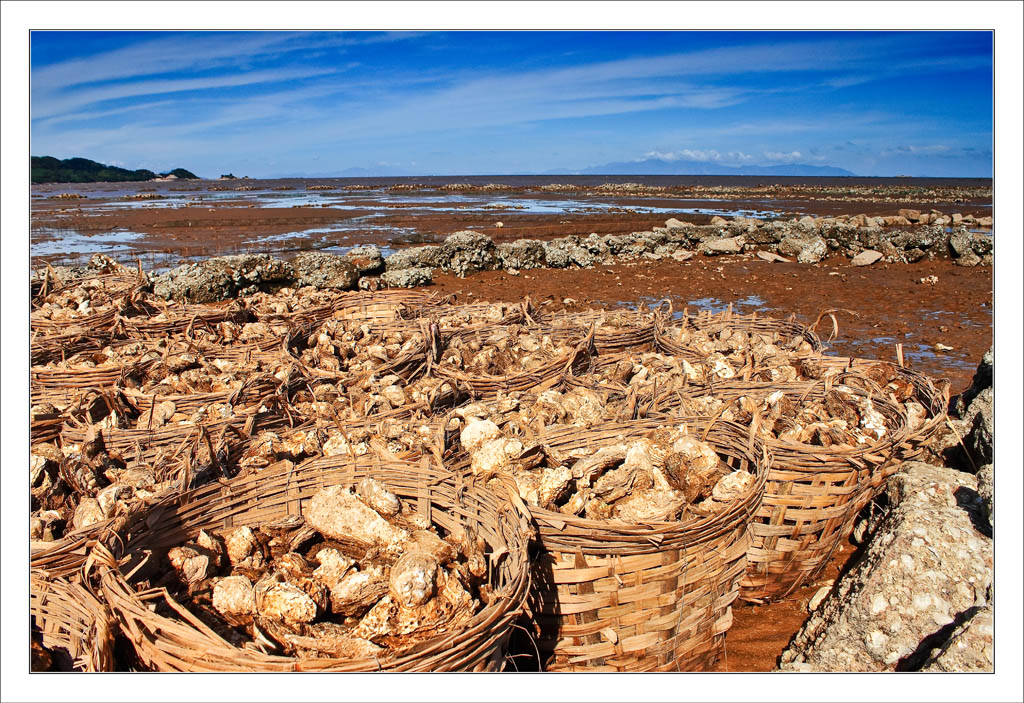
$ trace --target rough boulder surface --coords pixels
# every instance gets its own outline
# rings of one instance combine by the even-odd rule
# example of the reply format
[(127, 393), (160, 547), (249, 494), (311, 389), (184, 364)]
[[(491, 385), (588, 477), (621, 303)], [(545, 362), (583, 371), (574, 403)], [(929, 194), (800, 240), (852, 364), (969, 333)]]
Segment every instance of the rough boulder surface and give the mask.
[(828, 249), (826, 241), (820, 237), (815, 237), (810, 239), (797, 255), (797, 263), (811, 264), (820, 262), (824, 258), (827, 253)]
[(354, 290), (357, 285), (360, 273), (355, 265), (344, 257), (318, 252), (311, 251), (300, 254), (292, 261), (296, 274), (296, 285), (301, 286), (312, 286), (319, 289)]
[(400, 269), (387, 271), (381, 275), (380, 280), (387, 285), (391, 287), (402, 288), (412, 288), (423, 285), (428, 285), (432, 283), (432, 269), (424, 267), (411, 267)]
[(709, 256), (724, 254), (737, 254), (742, 252), (744, 243), (744, 239), (741, 237), (716, 239), (704, 241), (699, 248), (700, 253)]
[(593, 266), (595, 259), (590, 250), (579, 244), (577, 237), (567, 237), (552, 240), (544, 243), (544, 259), (547, 266), (551, 268), (566, 268), (574, 265), (583, 268), (587, 268)]
[(448, 236), (440, 248), (441, 266), (460, 277), (480, 271), (494, 269), (498, 262), (496, 248), (492, 239), (483, 234), (470, 230), (456, 232)]
[(253, 293), (263, 287), (290, 285), (295, 279), (294, 269), (289, 263), (275, 259), (266, 254), (252, 255), (247, 254), (212, 258), (198, 263), (179, 266), (153, 280), (153, 293), (166, 299), (181, 300), (199, 303), (215, 302)]
[(865, 266), (873, 264), (882, 258), (882, 253), (874, 250), (865, 249), (852, 258), (851, 265), (856, 266)]
[(822, 260), (828, 251), (827, 243), (823, 238), (806, 234), (801, 235), (793, 233), (784, 237), (778, 246), (778, 252), (783, 255), (796, 257), (797, 261), (805, 264), (816, 263)]
[[(951, 640), (956, 637), (984, 638), (985, 624), (980, 620), (973, 629), (970, 624), (991, 599), (993, 559), (992, 541), (975, 480), (971, 475), (918, 462), (906, 462), (888, 483), (885, 495), (889, 508), (876, 523), (865, 553), (822, 602), (782, 654), (780, 669), (792, 671), (876, 671), (921, 669), (936, 650), (949, 653), (943, 661), (951, 661), (966, 648)], [(980, 658), (958, 658), (957, 664), (971, 670), (992, 671), (992, 663), (982, 650)]]
[(411, 268), (436, 268), (440, 266), (441, 254), (440, 247), (433, 245), (414, 247), (400, 250), (389, 256), (384, 260), (387, 271), (394, 271)]
[(343, 258), (350, 263), (355, 266), (361, 276), (368, 275), (373, 275), (382, 272), (385, 266), (384, 258), (379, 248), (373, 245), (365, 246), (355, 247), (344, 254)]
[(993, 462), (994, 453), (994, 394), (993, 385), (994, 363), (993, 351), (991, 347), (983, 356), (974, 376), (970, 387), (952, 400), (950, 412), (955, 433), (945, 438), (945, 444), (958, 444), (961, 437), (969, 455), (970, 462), (976, 467)]
[(523, 239), (497, 245), (497, 255), (503, 268), (522, 270), (540, 268), (545, 265), (545, 250), (543, 242), (537, 240)]

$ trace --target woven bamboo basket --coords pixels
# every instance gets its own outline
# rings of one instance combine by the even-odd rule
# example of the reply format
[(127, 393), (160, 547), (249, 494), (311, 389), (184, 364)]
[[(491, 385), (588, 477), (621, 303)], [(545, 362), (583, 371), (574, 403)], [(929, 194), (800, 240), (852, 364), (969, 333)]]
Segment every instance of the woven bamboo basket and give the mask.
[(657, 339), (658, 346), (666, 353), (686, 356), (693, 351), (673, 338), (673, 330), (686, 329), (694, 329), (702, 331), (709, 335), (715, 334), (726, 328), (739, 329), (751, 334), (760, 334), (770, 338), (776, 336), (781, 339), (792, 339), (797, 336), (808, 342), (814, 351), (819, 352), (825, 348), (819, 337), (809, 328), (797, 322), (793, 315), (784, 320), (760, 316), (755, 313), (748, 315), (733, 314), (733, 307), (731, 303), (724, 312), (716, 314), (705, 311), (691, 314), (687, 308), (676, 314), (672, 323), (667, 323), (658, 330)]
[(125, 377), (142, 372), (147, 364), (138, 362), (129, 364), (113, 363), (99, 364), (93, 367), (62, 368), (51, 368), (35, 366), (30, 369), (30, 382), (33, 389), (49, 389), (58, 390), (80, 388), (99, 388), (117, 386)]
[[(905, 442), (901, 445), (899, 453), (901, 460), (906, 461), (915, 459), (931, 444), (937, 432), (946, 422), (950, 396), (950, 383), (948, 379), (934, 379), (924, 374), (906, 367), (889, 365), (899, 377), (913, 385), (915, 393), (915, 400), (923, 406), (927, 412), (926, 420), (922, 425), (908, 432)], [(821, 356), (820, 361), (824, 366), (864, 375), (872, 368), (886, 362), (867, 359), (832, 356)]]
[(44, 335), (34, 330), (30, 347), (31, 351), (30, 356), (31, 364), (37, 366), (59, 361), (78, 353), (91, 349), (100, 350), (110, 339), (109, 334), (104, 338), (93, 331), (87, 332), (83, 327), (75, 331), (49, 335)]
[[(748, 601), (763, 602), (783, 597), (815, 578), (853, 528), (854, 521), (873, 485), (897, 464), (897, 450), (906, 437), (905, 415), (899, 408), (882, 397), (873, 396), (872, 403), (885, 419), (887, 430), (886, 437), (870, 444), (845, 448), (813, 446), (771, 438), (765, 441), (773, 458), (763, 502), (750, 527), (752, 537), (747, 573), (742, 582), (740, 597)], [(828, 392), (833, 378), (801, 389), (778, 389), (799, 399)], [(870, 395), (866, 391), (847, 385), (855, 395)], [(851, 380), (840, 376), (837, 381)]]
[(37, 415), (32, 416), (30, 426), (30, 444), (33, 445), (46, 442), (51, 442), (55, 441), (59, 438), (64, 421), (64, 416), (60, 413), (51, 413), (53, 414)]
[(116, 309), (112, 308), (105, 311), (66, 320), (53, 320), (37, 316), (31, 318), (31, 330), (46, 334), (56, 335), (71, 327), (77, 327), (87, 330), (108, 330), (120, 314)]
[(442, 304), (445, 300), (435, 294), (405, 290), (394, 289), (390, 290), (345, 292), (337, 294), (331, 302), (294, 313), (281, 314), (271, 313), (257, 315), (260, 322), (271, 323), (287, 322), (303, 332), (308, 333), (329, 319), (349, 319), (369, 322), (382, 322), (407, 317), (413, 311), (425, 311)]
[[(265, 430), (279, 430), (288, 426), (288, 420), (275, 412), (257, 414), (236, 414), (228, 418), (201, 423), (172, 424), (152, 429), (102, 429), (102, 439), (107, 450), (119, 454), (129, 467), (152, 467), (158, 481), (174, 480), (186, 489), (196, 481), (213, 477), (208, 474), (211, 469), (222, 473), (230, 471), (256, 433)], [(64, 423), (59, 441), (64, 445), (79, 445), (86, 440), (89, 427)]]
[(57, 653), (66, 653), (74, 671), (114, 671), (114, 640), (117, 624), (109, 608), (97, 598), (95, 594), (80, 583), (33, 569), (30, 575), (30, 612), (34, 629), (40, 633), (43, 646)]
[(646, 351), (655, 342), (657, 329), (664, 323), (664, 318), (658, 311), (596, 311), (576, 313), (564, 313), (545, 316), (539, 326), (542, 333), (557, 341), (563, 341), (584, 338), (592, 326), (594, 330), (594, 346), (599, 353)]
[[(531, 507), (538, 530), (539, 553), (533, 559), (530, 606), (539, 635), (535, 643), (549, 671), (697, 671), (709, 669), (721, 653), (732, 619), (731, 604), (736, 599), (749, 545), (748, 524), (760, 506), (770, 462), (768, 450), (745, 428), (721, 420), (710, 425), (707, 418), (674, 418), (672, 424), (684, 424), (707, 440), (729, 466), (750, 471), (757, 479), (749, 492), (725, 511), (712, 515), (675, 522), (627, 523), (615, 520), (597, 521)], [(543, 445), (558, 452), (587, 453), (666, 426), (664, 419), (605, 424), (592, 430), (558, 429), (538, 438)]]
[[(461, 482), (457, 476), (420, 464), (367, 460), (358, 462), (332, 457), (307, 462), (291, 470), (269, 470), (223, 484), (205, 487), (159, 504), (137, 516), (107, 548), (97, 547), (93, 554), (103, 592), (143, 664), (159, 671), (350, 671), (493, 671), (503, 667), (506, 643), (513, 624), (523, 608), (529, 587), (527, 552), (530, 530), (529, 513), (519, 500)], [(402, 654), (373, 659), (299, 658), (266, 654), (227, 643), (171, 597), (165, 589), (136, 590), (133, 584), (165, 549), (195, 537), (201, 529), (216, 530), (302, 514), (303, 508), (320, 488), (335, 485), (353, 485), (364, 476), (372, 476), (437, 525), (447, 530), (459, 525), (475, 527), (487, 544), (490, 583), (496, 596), (461, 629), (420, 644)]]
[[(568, 354), (550, 359), (541, 365), (528, 371), (500, 376), (469, 374), (434, 363), (429, 366), (427, 372), (435, 377), (447, 381), (455, 388), (474, 399), (482, 399), (491, 398), (501, 393), (536, 391), (555, 385), (570, 374), (582, 372), (591, 365), (594, 353), (593, 344), (593, 333), (589, 334)], [(440, 350), (440, 343), (428, 341), (428, 345), (435, 349)]]
[(224, 403), (239, 409), (246, 408), (258, 408), (264, 399), (276, 394), (288, 385), (269, 374), (259, 374), (247, 377), (237, 388), (228, 390), (202, 393), (178, 394), (168, 394), (148, 393), (134, 389), (125, 389), (121, 391), (128, 403), (140, 413), (146, 412), (158, 402), (169, 401), (174, 403), (178, 413), (194, 413), (202, 407), (217, 403)]

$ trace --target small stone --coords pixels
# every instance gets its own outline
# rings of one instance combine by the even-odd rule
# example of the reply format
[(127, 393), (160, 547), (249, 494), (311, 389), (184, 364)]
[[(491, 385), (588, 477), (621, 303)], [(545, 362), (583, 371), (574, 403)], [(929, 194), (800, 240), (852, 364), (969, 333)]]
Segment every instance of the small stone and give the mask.
[(817, 590), (808, 603), (807, 609), (810, 612), (817, 610), (820, 605), (831, 591), (834, 583), (830, 581)]
[(865, 249), (857, 254), (851, 261), (851, 265), (856, 266), (866, 266), (875, 263), (883, 257), (882, 253), (874, 250)]
[(84, 498), (80, 502), (75, 511), (72, 522), (76, 530), (84, 528), (102, 521), (106, 518), (98, 501), (94, 498)]
[(309, 622), (315, 619), (317, 612), (317, 605), (310, 596), (297, 586), (276, 579), (281, 578), (279, 574), (274, 577), (262, 579), (255, 587), (255, 602), (256, 610), (262, 617), (273, 620), (284, 620), (290, 622)]
[(461, 433), (460, 438), (463, 448), (467, 451), (472, 453), (486, 443), (501, 436), (501, 432), (495, 423), (489, 420), (481, 420), (475, 418), (469, 421)]
[(243, 575), (233, 575), (218, 580), (214, 586), (212, 600), (213, 607), (223, 614), (236, 617), (253, 615), (256, 609), (254, 588), (250, 580)]
[(438, 560), (432, 555), (422, 552), (410, 552), (400, 558), (391, 571), (389, 583), (389, 591), (392, 597), (404, 607), (409, 608), (421, 605), (430, 599), (436, 591), (437, 574), (439, 567)]
[(366, 477), (360, 481), (356, 489), (359, 498), (368, 506), (384, 517), (389, 517), (399, 514), (401, 507), (398, 498), (382, 483), (370, 477)]

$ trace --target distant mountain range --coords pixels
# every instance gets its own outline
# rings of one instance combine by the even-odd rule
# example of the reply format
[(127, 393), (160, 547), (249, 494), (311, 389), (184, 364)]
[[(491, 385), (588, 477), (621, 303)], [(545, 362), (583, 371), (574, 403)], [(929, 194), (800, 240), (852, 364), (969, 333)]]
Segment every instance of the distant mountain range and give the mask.
[(159, 177), (174, 176), (180, 179), (195, 179), (199, 177), (185, 169), (179, 168), (161, 175), (147, 169), (131, 170), (104, 164), (83, 158), (72, 158), (61, 160), (51, 156), (31, 156), (31, 183), (73, 183), (146, 181)]
[(798, 164), (729, 166), (711, 162), (683, 160), (648, 159), (648, 160), (625, 162), (612, 162), (575, 171), (560, 170), (546, 171), (545, 175), (695, 175), (782, 176), (839, 176), (852, 177), (857, 175), (839, 167)]
[[(554, 169), (541, 172), (521, 171), (511, 175), (713, 175), (768, 176), (852, 177), (858, 175), (839, 167), (800, 164), (729, 166), (703, 161), (648, 159), (640, 161), (613, 162), (581, 169)], [(298, 173), (284, 174), (279, 177), (313, 178), (320, 177), (362, 178), (383, 177), (469, 176), (475, 174), (440, 172), (428, 173), (390, 166), (366, 167), (352, 167), (333, 173)]]

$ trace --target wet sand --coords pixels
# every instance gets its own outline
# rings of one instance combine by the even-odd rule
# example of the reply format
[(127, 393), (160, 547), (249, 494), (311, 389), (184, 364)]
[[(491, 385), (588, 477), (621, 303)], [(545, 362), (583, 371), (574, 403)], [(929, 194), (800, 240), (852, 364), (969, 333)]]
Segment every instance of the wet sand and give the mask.
[[(596, 267), (590, 270), (536, 269), (514, 276), (502, 271), (481, 272), (461, 279), (449, 274), (435, 274), (434, 287), (442, 294), (454, 294), (461, 299), (514, 301), (529, 297), (536, 304), (579, 309), (656, 303), (667, 298), (675, 310), (722, 309), (731, 301), (736, 312), (747, 314), (760, 310), (767, 316), (786, 317), (792, 313), (803, 324), (813, 324), (823, 312), (833, 309), (839, 332), (829, 343), (834, 354), (896, 361), (896, 343), (902, 343), (907, 364), (930, 375), (951, 380), (953, 393), (968, 387), (980, 357), (992, 344), (992, 281), (990, 268), (961, 268), (947, 260), (923, 261), (916, 264), (883, 264), (861, 268), (852, 267), (845, 258), (828, 259), (815, 266), (766, 262), (754, 257), (731, 256), (714, 258), (695, 257), (685, 262), (667, 261)], [(833, 321), (825, 316), (815, 328), (824, 341), (833, 331)], [(935, 285), (921, 284), (919, 279), (933, 275), (939, 279)], [(938, 342), (954, 349), (940, 353), (932, 348)]]

